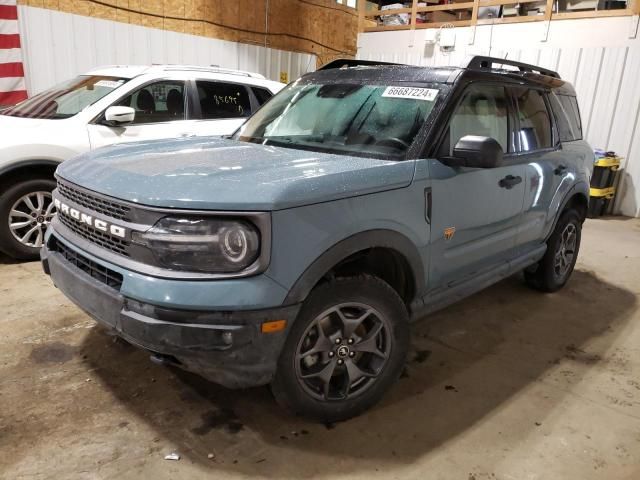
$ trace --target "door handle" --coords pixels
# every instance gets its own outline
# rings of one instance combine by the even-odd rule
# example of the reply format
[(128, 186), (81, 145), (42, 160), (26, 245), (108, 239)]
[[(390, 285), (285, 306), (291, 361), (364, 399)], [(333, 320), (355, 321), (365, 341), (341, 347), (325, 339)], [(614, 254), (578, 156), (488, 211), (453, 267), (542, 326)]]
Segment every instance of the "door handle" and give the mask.
[(499, 182), (499, 186), (503, 188), (510, 189), (514, 186), (522, 182), (522, 178), (519, 176), (507, 175), (507, 176), (500, 180)]
[(554, 171), (554, 174), (557, 175), (561, 175), (567, 170), (567, 166), (563, 165), (559, 165)]

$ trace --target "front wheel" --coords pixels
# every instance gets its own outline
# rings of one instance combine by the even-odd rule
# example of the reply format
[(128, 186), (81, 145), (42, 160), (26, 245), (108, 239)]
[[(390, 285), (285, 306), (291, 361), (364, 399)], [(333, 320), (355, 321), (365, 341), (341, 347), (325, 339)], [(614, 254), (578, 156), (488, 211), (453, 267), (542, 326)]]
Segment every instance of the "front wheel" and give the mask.
[(573, 209), (569, 209), (561, 215), (552, 234), (547, 242), (547, 250), (543, 258), (536, 266), (534, 271), (525, 270), (525, 279), (530, 286), (544, 292), (555, 292), (564, 286), (572, 274), (577, 258), (580, 246), (582, 222), (579, 213)]
[(37, 259), (44, 240), (44, 234), (55, 212), (51, 194), (56, 185), (53, 180), (45, 179), (32, 179), (15, 184), (0, 196), (0, 251), (16, 259), (25, 260)]
[(409, 343), (408, 313), (402, 299), (387, 283), (375, 277), (363, 275), (357, 277), (339, 278), (321, 285), (312, 291), (302, 308), (287, 338), (272, 385), (272, 390), (277, 401), (288, 410), (320, 421), (331, 422), (345, 420), (361, 413), (374, 405), (398, 378), (404, 365)]

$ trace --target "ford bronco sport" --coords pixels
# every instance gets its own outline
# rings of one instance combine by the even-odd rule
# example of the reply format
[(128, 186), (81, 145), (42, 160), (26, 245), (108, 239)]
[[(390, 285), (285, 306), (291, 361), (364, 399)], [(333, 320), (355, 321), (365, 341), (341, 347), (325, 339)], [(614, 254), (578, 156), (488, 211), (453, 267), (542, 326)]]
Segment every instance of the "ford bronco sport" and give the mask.
[(429, 68), (339, 60), (294, 82), (265, 105), (230, 139), (203, 138), (166, 140), (110, 147), (64, 163), (57, 169), (56, 214), (40, 256), (55, 285), (90, 315), (129, 342), (148, 351), (156, 361), (185, 368), (230, 388), (270, 384), (276, 400), (291, 411), (326, 422), (349, 418), (371, 407), (401, 374), (409, 343), (409, 322), (522, 270), (530, 286), (549, 293), (559, 289), (568, 281), (577, 259), (594, 155), (582, 134), (574, 88), (555, 73), (535, 66), (485, 57), (475, 57), (466, 68)]

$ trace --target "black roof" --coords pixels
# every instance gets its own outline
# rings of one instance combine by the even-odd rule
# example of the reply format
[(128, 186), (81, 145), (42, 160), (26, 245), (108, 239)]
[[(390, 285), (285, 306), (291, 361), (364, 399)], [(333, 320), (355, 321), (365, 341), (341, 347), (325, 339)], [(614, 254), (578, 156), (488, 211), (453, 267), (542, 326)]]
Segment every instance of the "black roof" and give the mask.
[(445, 67), (431, 68), (397, 64), (368, 63), (364, 64), (354, 64), (337, 68), (322, 68), (303, 77), (319, 81), (328, 82), (339, 79), (341, 81), (353, 81), (365, 83), (379, 81), (397, 81), (423, 83), (453, 83), (462, 70), (456, 67)]
[[(540, 67), (520, 62), (492, 57), (476, 56), (471, 59), (466, 67), (427, 67), (374, 61), (347, 59), (338, 59), (322, 67), (318, 71), (305, 75), (303, 79), (311, 81), (329, 82), (337, 80), (344, 81), (352, 81), (360, 83), (387, 81), (400, 81), (410, 83), (438, 83), (453, 84), (464, 79), (471, 80), (487, 79), (505, 83), (542, 86), (553, 89), (560, 93), (575, 95), (575, 91), (570, 83), (562, 80), (557, 72)], [(511, 69), (499, 68), (510, 65)]]

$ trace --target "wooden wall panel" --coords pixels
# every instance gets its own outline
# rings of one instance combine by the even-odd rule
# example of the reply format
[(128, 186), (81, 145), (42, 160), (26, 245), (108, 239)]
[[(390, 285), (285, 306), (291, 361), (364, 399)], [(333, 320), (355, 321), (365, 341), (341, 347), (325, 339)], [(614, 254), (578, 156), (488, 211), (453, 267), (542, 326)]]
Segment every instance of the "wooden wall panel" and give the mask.
[(338, 4), (332, 0), (135, 0), (18, 0), (19, 4), (148, 27), (244, 43), (255, 44), (279, 49), (316, 54), (320, 60), (356, 55), (358, 17), (356, 10)]

